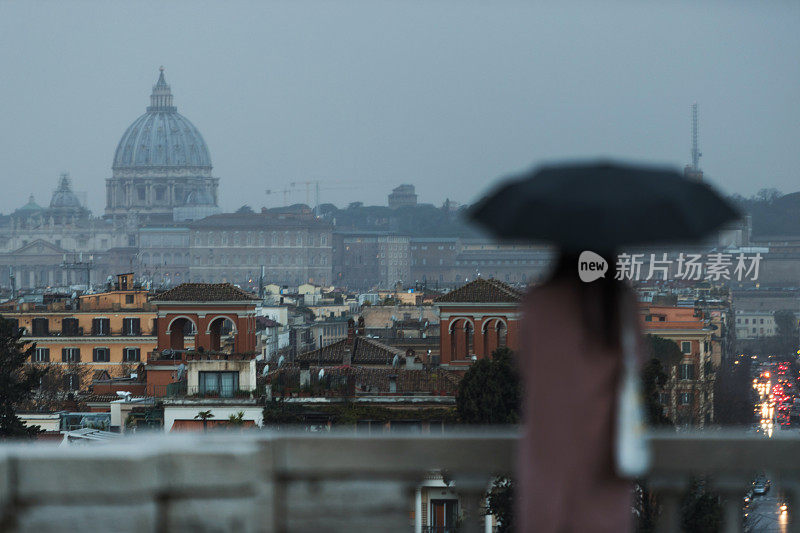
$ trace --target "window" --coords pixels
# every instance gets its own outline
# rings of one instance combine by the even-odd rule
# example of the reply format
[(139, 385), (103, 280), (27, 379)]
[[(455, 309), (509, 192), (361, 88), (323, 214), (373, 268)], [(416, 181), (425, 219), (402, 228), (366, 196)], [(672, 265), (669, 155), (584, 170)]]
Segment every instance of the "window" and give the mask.
[(32, 321), (32, 336), (49, 336), (49, 323), (47, 318), (34, 318)]
[(744, 321), (745, 324), (749, 324), (749, 319), (747, 318), (745, 318)]
[(165, 188), (163, 187), (157, 187), (155, 190), (156, 201), (163, 201), (165, 197)]
[(78, 375), (74, 373), (69, 373), (64, 375), (64, 386), (67, 390), (74, 391), (79, 390), (80, 386), (80, 380)]
[(140, 362), (140, 348), (123, 348), (123, 362)]
[(50, 362), (50, 352), (49, 348), (37, 347), (33, 355), (33, 362)]
[(681, 349), (682, 353), (687, 354), (691, 354), (691, 342), (689, 341), (682, 341), (681, 344)]
[(430, 502), (430, 514), (429, 519), (431, 531), (444, 532), (455, 531), (458, 518), (458, 500), (454, 499), (432, 499)]
[(232, 397), (239, 388), (239, 376), (238, 372), (207, 372), (201, 371), (199, 374), (199, 388), (201, 394), (218, 395), (221, 397)]
[(107, 318), (94, 318), (92, 321), (92, 336), (106, 336), (110, 334), (110, 320)]
[(132, 336), (137, 336), (141, 334), (140, 325), (140, 318), (123, 318), (123, 335)]
[(685, 380), (694, 380), (694, 365), (690, 363), (680, 364), (680, 379)]
[(146, 198), (146, 189), (143, 187), (139, 187), (137, 188), (137, 192), (138, 200), (143, 202)]
[(125, 295), (125, 303), (128, 304), (133, 304), (134, 302), (134, 295), (130, 294), (126, 294), (128, 295)]
[(107, 348), (93, 348), (93, 362), (110, 362), (110, 350)]
[(688, 392), (683, 392), (679, 394), (679, 401), (680, 405), (688, 405), (691, 403), (692, 397), (691, 399), (692, 394)]
[(75, 318), (64, 318), (62, 321), (62, 336), (78, 336), (79, 334), (78, 320)]
[(659, 398), (659, 403), (662, 405), (668, 405), (670, 400), (669, 394), (665, 392), (660, 392), (658, 396)]
[(764, 324), (764, 320), (762, 317), (760, 320), (760, 324)]
[(80, 362), (80, 352), (79, 348), (62, 348), (62, 362)]

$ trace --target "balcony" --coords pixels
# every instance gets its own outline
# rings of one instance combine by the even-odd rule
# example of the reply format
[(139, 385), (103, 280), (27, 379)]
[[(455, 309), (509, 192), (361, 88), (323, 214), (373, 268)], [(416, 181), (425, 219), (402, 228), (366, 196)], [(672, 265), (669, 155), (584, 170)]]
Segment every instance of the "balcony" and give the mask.
[(223, 385), (215, 389), (204, 388), (197, 386), (187, 386), (186, 381), (182, 381), (163, 385), (149, 385), (147, 388), (147, 395), (159, 398), (211, 399), (252, 399), (256, 393), (239, 389), (238, 387), (232, 387)]
[[(18, 531), (62, 530), (173, 531), (206, 530), (235, 531), (424, 531), (415, 490), (430, 470), (445, 469), (461, 499), (461, 532), (484, 531), (482, 494), (492, 476), (512, 471), (516, 436), (508, 432), (489, 431), (438, 436), (357, 437), (351, 433), (307, 434), (252, 432), (166, 436), (146, 435), (101, 445), (60, 448), (50, 445), (3, 444), (0, 459), (0, 504), (5, 512), (4, 521)], [(648, 482), (661, 497), (662, 511), (658, 526), (661, 531), (679, 531), (679, 497), (693, 475), (709, 474), (714, 489), (724, 497), (725, 531), (741, 531), (742, 498), (757, 471), (769, 472), (774, 483), (789, 493), (790, 501), (800, 502), (800, 437), (765, 438), (751, 434), (712, 432), (656, 434), (651, 439), (654, 456)], [(800, 519), (789, 522), (788, 531), (800, 531)]]

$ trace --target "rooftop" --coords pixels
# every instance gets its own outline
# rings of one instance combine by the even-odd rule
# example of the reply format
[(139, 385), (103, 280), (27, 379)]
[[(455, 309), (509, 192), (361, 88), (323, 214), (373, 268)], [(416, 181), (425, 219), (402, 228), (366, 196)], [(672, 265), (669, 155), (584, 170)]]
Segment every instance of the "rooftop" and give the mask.
[(157, 302), (174, 301), (208, 302), (221, 301), (250, 301), (257, 300), (256, 296), (237, 287), (228, 283), (221, 283), (217, 284), (209, 283), (183, 283), (150, 299)]
[(517, 303), (521, 302), (523, 296), (522, 292), (501, 281), (492, 278), (488, 279), (478, 278), (477, 279), (442, 296), (436, 299), (434, 303)]
[(360, 336), (355, 336), (352, 340), (344, 339), (315, 350), (296, 355), (295, 363), (300, 363), (330, 365), (340, 365), (345, 364), (346, 356), (349, 355), (349, 364), (358, 365), (391, 365), (396, 354), (399, 358), (405, 355), (403, 351), (386, 345), (375, 340)]

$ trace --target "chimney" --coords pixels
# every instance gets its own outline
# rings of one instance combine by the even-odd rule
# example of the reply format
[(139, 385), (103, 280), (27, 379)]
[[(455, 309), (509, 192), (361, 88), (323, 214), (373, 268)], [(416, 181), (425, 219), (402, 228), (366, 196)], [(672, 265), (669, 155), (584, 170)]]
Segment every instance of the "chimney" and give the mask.
[(365, 333), (365, 321), (363, 316), (360, 316), (358, 320), (358, 325), (356, 330), (356, 334), (359, 336), (363, 336)]
[(355, 326), (355, 322), (351, 317), (347, 323), (347, 345), (352, 346), (356, 335)]

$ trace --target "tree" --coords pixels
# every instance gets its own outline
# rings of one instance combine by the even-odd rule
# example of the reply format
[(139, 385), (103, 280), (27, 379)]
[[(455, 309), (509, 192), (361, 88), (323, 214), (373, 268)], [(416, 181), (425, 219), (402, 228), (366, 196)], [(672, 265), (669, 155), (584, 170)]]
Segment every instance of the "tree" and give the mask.
[[(493, 352), (491, 360), (484, 358), (473, 364), (466, 373), (459, 384), (456, 400), (456, 408), (460, 420), (467, 424), (514, 424), (519, 423), (522, 397), (522, 386), (519, 374), (513, 359), (515, 354), (505, 346)], [(487, 497), (489, 503), (487, 511), (498, 519), (499, 525), (498, 532), (514, 531), (513, 500), (515, 481), (509, 478), (501, 477), (494, 480)]]
[(35, 344), (26, 342), (21, 340), (22, 332), (10, 321), (0, 317), (0, 438), (17, 438), (24, 437), (31, 438), (42, 430), (37, 426), (27, 427), (16, 415), (16, 408), (21, 404), (31, 399), (42, 378), (47, 374), (46, 370), (27, 364), (35, 350)]
[(707, 490), (705, 480), (695, 480), (683, 498), (682, 507), (682, 522), (683, 530), (700, 533), (714, 533), (721, 530), (722, 524), (722, 506), (718, 495)]
[(658, 358), (652, 357), (644, 366), (642, 370), (642, 386), (646, 413), (648, 421), (651, 426), (664, 426), (672, 424), (670, 420), (664, 413), (664, 409), (660, 401), (660, 396), (661, 388), (666, 384), (668, 377), (661, 362)]
[[(74, 393), (85, 383), (89, 380), (91, 372), (89, 367), (76, 362), (66, 364), (42, 363), (34, 365), (42, 374), (42, 375), (34, 392), (30, 398), (22, 404), (27, 408), (37, 411), (55, 411), (64, 409), (64, 402), (74, 398)], [(78, 389), (73, 388), (74, 384)]]
[(748, 357), (735, 357), (736, 364), (729, 364), (719, 370), (714, 390), (714, 407), (715, 421), (723, 426), (749, 426), (753, 420), (753, 408), (754, 402), (752, 384), (750, 373), (752, 360)]
[(669, 372), (673, 366), (679, 363), (682, 359), (683, 355), (678, 345), (673, 341), (656, 335), (648, 334), (645, 338), (645, 351), (651, 358), (655, 358), (660, 361), (666, 371)]
[(514, 531), (513, 517), (513, 513), (515, 490), (515, 483), (510, 479), (505, 477), (501, 477), (494, 480), (490, 489), (487, 495), (488, 504), (487, 509), (488, 513), (497, 517), (499, 522), (497, 530), (497, 533), (509, 533)]
[(236, 213), (243, 214), (254, 214), (254, 210), (248, 205), (246, 204), (237, 209)]
[(214, 417), (214, 415), (211, 410), (207, 410), (203, 411), (200, 411), (194, 418), (202, 421), (204, 431), (207, 431), (208, 420)]
[(753, 199), (760, 202), (772, 203), (773, 202), (782, 196), (781, 191), (775, 188), (761, 188), (756, 194)]
[(513, 352), (505, 346), (493, 352), (491, 359), (485, 358), (474, 363), (465, 374), (459, 385), (456, 400), (456, 407), (460, 420), (467, 424), (515, 424), (519, 422), (522, 393), (521, 381), (513, 359)]
[(235, 428), (243, 429), (245, 421), (244, 418), (244, 411), (240, 411), (235, 414), (231, 414), (228, 418), (228, 426)]

